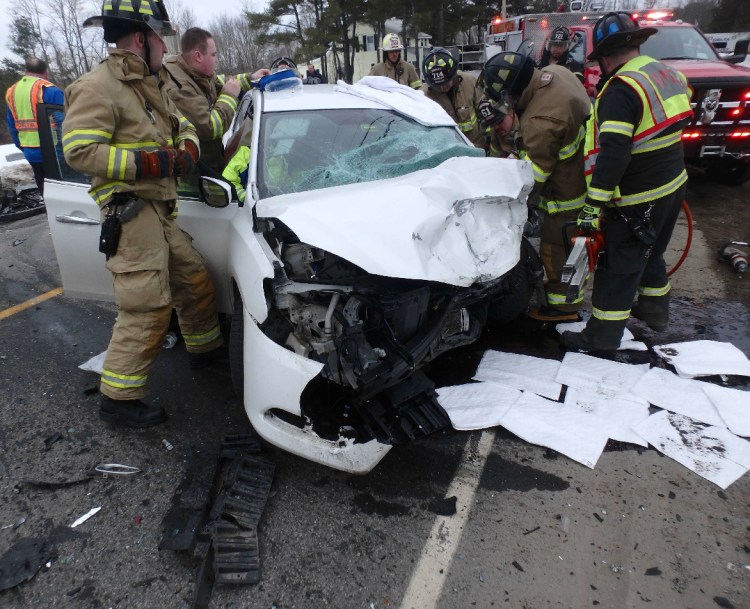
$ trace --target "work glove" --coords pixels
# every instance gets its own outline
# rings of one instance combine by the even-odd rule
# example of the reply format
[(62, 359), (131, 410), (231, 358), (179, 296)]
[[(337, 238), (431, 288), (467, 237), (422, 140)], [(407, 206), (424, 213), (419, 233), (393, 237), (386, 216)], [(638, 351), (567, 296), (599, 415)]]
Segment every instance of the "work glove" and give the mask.
[(191, 174), (199, 157), (199, 152), (197, 146), (190, 140), (184, 142), (184, 148), (178, 149), (174, 164), (174, 176), (181, 177), (187, 176)]
[(578, 228), (585, 231), (596, 231), (600, 230), (601, 216), (601, 207), (588, 200), (580, 212), (576, 222)]
[(136, 178), (146, 177), (165, 178), (173, 175), (173, 167), (175, 160), (175, 154), (174, 150), (167, 148), (160, 148), (157, 150), (149, 152), (140, 150), (135, 152), (136, 174)]

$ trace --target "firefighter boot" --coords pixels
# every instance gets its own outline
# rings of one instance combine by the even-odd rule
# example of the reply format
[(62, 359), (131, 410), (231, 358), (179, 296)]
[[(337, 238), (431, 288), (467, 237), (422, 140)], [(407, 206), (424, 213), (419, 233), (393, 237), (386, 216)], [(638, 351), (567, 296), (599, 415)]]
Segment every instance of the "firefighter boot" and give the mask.
[(657, 297), (649, 296), (639, 296), (638, 301), (632, 305), (631, 315), (644, 322), (654, 331), (659, 332), (666, 330), (669, 319), (669, 294)]
[(217, 366), (229, 367), (229, 359), (227, 347), (223, 345), (213, 350), (199, 353), (194, 353), (188, 352), (188, 358), (190, 369), (200, 369)]
[(555, 322), (580, 321), (580, 316), (577, 311), (564, 311), (549, 305), (543, 305), (538, 307), (531, 307), (527, 313), (527, 316), (538, 321)]
[(626, 320), (612, 321), (603, 321), (596, 318), (591, 318), (584, 329), (579, 333), (568, 331), (561, 333), (561, 343), (567, 350), (590, 352), (609, 352), (616, 351), (620, 345)]
[(108, 423), (115, 424), (121, 423), (133, 428), (148, 428), (163, 422), (167, 419), (167, 413), (162, 407), (154, 406), (150, 406), (138, 400), (116, 400), (103, 395), (100, 405), (99, 414), (100, 419)]

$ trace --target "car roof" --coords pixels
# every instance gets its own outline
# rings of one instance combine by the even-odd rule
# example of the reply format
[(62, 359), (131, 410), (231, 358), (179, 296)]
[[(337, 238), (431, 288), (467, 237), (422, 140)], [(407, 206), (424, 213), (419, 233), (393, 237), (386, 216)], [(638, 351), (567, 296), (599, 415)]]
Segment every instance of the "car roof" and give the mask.
[(295, 110), (313, 110), (359, 108), (371, 108), (389, 110), (387, 106), (377, 101), (346, 93), (338, 89), (337, 85), (320, 84), (316, 85), (304, 85), (291, 89), (270, 92), (263, 91), (263, 112), (281, 112)]

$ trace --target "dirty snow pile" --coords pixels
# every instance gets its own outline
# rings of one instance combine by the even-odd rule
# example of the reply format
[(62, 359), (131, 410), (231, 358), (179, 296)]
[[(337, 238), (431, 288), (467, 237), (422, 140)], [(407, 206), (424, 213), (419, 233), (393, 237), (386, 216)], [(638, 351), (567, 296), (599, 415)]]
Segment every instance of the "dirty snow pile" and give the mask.
[(34, 181), (33, 171), (20, 150), (13, 144), (0, 145), (0, 185), (4, 188), (17, 188), (21, 186)]
[(450, 417), (454, 428), (464, 430), (501, 426), (526, 441), (553, 449), (593, 469), (609, 438), (642, 446), (649, 445), (724, 489), (750, 469), (750, 443), (743, 437), (750, 437), (750, 392), (696, 380), (698, 376), (729, 374), (750, 377), (750, 360), (732, 344), (709, 341), (694, 341), (656, 346), (653, 350), (678, 372), (642, 364), (628, 364), (571, 352), (560, 361), (489, 350), (485, 353), (473, 377), (474, 383), (437, 389), (439, 401)]

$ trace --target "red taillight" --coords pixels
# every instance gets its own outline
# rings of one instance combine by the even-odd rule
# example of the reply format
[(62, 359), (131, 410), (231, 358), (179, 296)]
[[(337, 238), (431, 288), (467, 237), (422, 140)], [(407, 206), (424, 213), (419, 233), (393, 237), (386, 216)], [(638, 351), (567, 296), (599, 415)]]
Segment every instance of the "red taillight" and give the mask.
[(729, 137), (737, 139), (742, 138), (746, 138), (750, 137), (750, 131), (734, 131)]
[(750, 101), (750, 90), (748, 91), (746, 91), (743, 96), (744, 100), (749, 101)]
[(741, 115), (742, 114), (742, 110), (741, 108), (737, 108), (733, 110), (730, 113), (732, 117), (737, 117)]
[(682, 135), (682, 139), (684, 140), (688, 140), (697, 139), (701, 137), (701, 133), (697, 131), (685, 131)]

